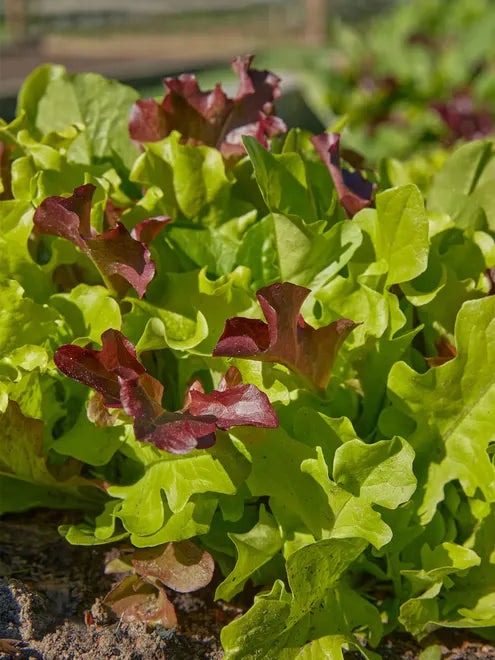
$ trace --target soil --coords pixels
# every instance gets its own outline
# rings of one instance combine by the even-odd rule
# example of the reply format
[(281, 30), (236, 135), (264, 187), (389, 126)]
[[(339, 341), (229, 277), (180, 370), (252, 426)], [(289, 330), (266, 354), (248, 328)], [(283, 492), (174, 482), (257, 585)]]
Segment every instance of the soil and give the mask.
[[(214, 587), (220, 576), (207, 588), (192, 594), (179, 594), (167, 591), (178, 615), (178, 626), (171, 630), (160, 627), (152, 629), (140, 623), (117, 620), (101, 602), (113, 583), (114, 576), (104, 574), (105, 556), (111, 549), (105, 545), (92, 548), (72, 546), (58, 535), (57, 526), (69, 520), (61, 520), (61, 513), (40, 511), (27, 514), (5, 516), (0, 523), (0, 634), (0, 660), (18, 657), (45, 660), (102, 660), (118, 658), (122, 660), (215, 660), (223, 657), (219, 637), (221, 628), (244, 611), (241, 603), (239, 607), (213, 601)], [(431, 658), (449, 660), (495, 660), (495, 648), (479, 638), (464, 631), (444, 630), (430, 636), (419, 645), (412, 637), (404, 634), (395, 634), (385, 639), (377, 650), (385, 660), (416, 660), (426, 647), (439, 645), (440, 655), (427, 655)], [(348, 660), (360, 657), (353, 653), (344, 653)]]
[(173, 631), (163, 628), (147, 629), (144, 624), (117, 620), (102, 604), (102, 599), (112, 586), (114, 577), (104, 574), (105, 557), (111, 548), (104, 546), (92, 548), (71, 546), (57, 533), (57, 526), (63, 522), (57, 513), (41, 511), (20, 516), (5, 516), (0, 525), (0, 648), (0, 659), (17, 657), (11, 652), (2, 653), (2, 640), (9, 639), (12, 651), (17, 640), (18, 657), (46, 660), (98, 660), (118, 658), (122, 660), (152, 660), (166, 658), (181, 660), (216, 660), (222, 656), (219, 634), (222, 627), (241, 611), (213, 600), (213, 586), (191, 594), (177, 594), (169, 590), (168, 594), (175, 607), (179, 623)]

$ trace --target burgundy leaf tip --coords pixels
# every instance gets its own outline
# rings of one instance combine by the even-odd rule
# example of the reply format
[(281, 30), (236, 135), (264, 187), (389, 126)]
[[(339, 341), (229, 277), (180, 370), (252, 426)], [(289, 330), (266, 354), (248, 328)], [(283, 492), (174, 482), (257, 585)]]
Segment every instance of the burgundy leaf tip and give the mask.
[(46, 198), (37, 209), (34, 216), (35, 231), (39, 234), (48, 234), (68, 239), (81, 249), (95, 264), (106, 283), (122, 296), (131, 285), (141, 298), (145, 293), (148, 285), (155, 275), (155, 268), (147, 245), (170, 220), (167, 216), (160, 216), (146, 220), (138, 225), (134, 230), (134, 235), (130, 234), (124, 225), (116, 220), (113, 227), (98, 235), (90, 225), (91, 204), (95, 188), (91, 183), (75, 189), (72, 196), (66, 198), (55, 196)]
[(273, 101), (280, 96), (280, 79), (271, 72), (251, 69), (252, 55), (233, 58), (232, 67), (239, 77), (239, 87), (235, 98), (229, 98), (218, 83), (212, 91), (200, 91), (194, 74), (184, 74), (178, 77), (169, 77), (164, 80), (166, 94), (160, 105), (152, 99), (137, 100), (131, 111), (129, 125), (130, 137), (140, 143), (161, 140), (175, 130), (181, 133), (183, 142), (191, 144), (203, 144), (220, 149), (225, 157), (244, 155), (245, 151), (242, 141), (242, 135), (251, 135), (268, 148), (268, 138), (277, 133), (288, 131), (285, 123), (274, 115)]
[(268, 362), (280, 363), (302, 374), (318, 388), (325, 389), (330, 378), (332, 368), (339, 348), (349, 334), (358, 324), (348, 319), (340, 319), (325, 327), (315, 329), (305, 322), (300, 313), (301, 307), (310, 291), (306, 288), (289, 283), (276, 283), (258, 290), (257, 297), (267, 322), (237, 317), (227, 320), (224, 331), (213, 352), (213, 356), (223, 356), (247, 358)]
[(435, 367), (440, 366), (453, 359), (457, 356), (457, 351), (455, 347), (447, 341), (445, 337), (441, 337), (436, 339), (434, 343), (437, 351), (437, 356), (433, 357), (429, 357), (425, 358), (430, 367)]
[(135, 226), (131, 232), (132, 238), (147, 245), (160, 233), (171, 220), (170, 216), (157, 216), (145, 220)]
[(329, 171), (338, 194), (339, 202), (347, 213), (348, 217), (352, 218), (356, 213), (364, 208), (371, 206), (372, 202), (373, 184), (362, 176), (359, 171), (350, 172), (340, 167), (340, 135), (337, 133), (324, 133), (312, 137), (311, 141), (320, 157), (323, 162)]
[[(216, 428), (226, 430), (234, 426), (247, 425), (271, 428), (278, 426), (278, 419), (266, 395), (253, 385), (243, 384), (240, 372), (232, 366), (221, 380), (218, 389), (206, 395), (199, 381), (194, 382), (187, 391), (183, 409), (171, 413), (162, 407), (163, 385), (148, 373), (137, 359), (133, 345), (118, 330), (107, 330), (102, 336), (102, 347), (100, 351), (69, 345), (62, 346), (56, 352), (54, 358), (56, 365), (62, 373), (96, 390), (101, 396), (101, 403), (107, 407), (122, 408), (127, 415), (133, 419), (136, 439), (152, 443), (159, 448), (175, 454), (184, 454), (196, 448), (200, 449), (212, 446), (216, 438)], [(101, 418), (101, 409), (98, 413)]]
[(36, 234), (48, 234), (68, 239), (83, 250), (85, 250), (84, 237), (91, 237), (94, 233), (90, 225), (90, 217), (92, 200), (96, 187), (91, 183), (75, 188), (72, 195), (68, 197), (52, 196), (43, 200), (35, 212), (33, 220)]
[(98, 392), (102, 395), (104, 404), (109, 407), (122, 408), (118, 378), (120, 370), (125, 369), (133, 374), (140, 374), (144, 372), (144, 368), (137, 360), (134, 348), (130, 342), (117, 330), (109, 329), (101, 335), (102, 349), (98, 351), (73, 345), (64, 345), (58, 348), (54, 355), (54, 363), (62, 373), (71, 378), (85, 384)]

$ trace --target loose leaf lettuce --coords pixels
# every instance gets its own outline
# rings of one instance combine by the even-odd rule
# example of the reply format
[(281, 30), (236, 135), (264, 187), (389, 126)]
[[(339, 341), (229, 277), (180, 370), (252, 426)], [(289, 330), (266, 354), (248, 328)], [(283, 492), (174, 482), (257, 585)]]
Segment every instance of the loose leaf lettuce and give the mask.
[[(141, 299), (155, 273), (155, 267), (146, 243), (132, 236), (121, 222), (116, 222), (115, 227), (98, 235), (91, 226), (90, 219), (92, 200), (96, 188), (90, 183), (75, 189), (70, 197), (49, 197), (42, 202), (34, 214), (34, 225), (38, 235), (47, 234), (67, 239), (78, 247), (90, 257), (111, 289), (123, 295), (129, 286), (133, 286)], [(134, 236), (146, 238), (150, 240), (166, 225), (169, 219), (151, 218), (134, 229)]]
[(372, 183), (367, 180), (357, 171), (352, 172), (340, 167), (340, 135), (337, 133), (324, 133), (310, 139), (323, 162), (329, 171), (338, 194), (339, 201), (345, 210), (348, 216), (352, 218), (356, 213), (364, 208), (371, 206), (373, 188)]
[(2, 493), (0, 513), (25, 510), (29, 508), (41, 506), (49, 507), (93, 509), (101, 501), (100, 492), (101, 484), (95, 480), (87, 479), (80, 474), (82, 465), (75, 461), (68, 463), (65, 470), (63, 465), (50, 467), (42, 448), (43, 422), (39, 420), (25, 417), (21, 412), (17, 403), (10, 401), (6, 410), (0, 416), (2, 427), (2, 457), (0, 461), (0, 486)]
[(280, 80), (270, 72), (251, 69), (249, 56), (233, 60), (241, 85), (232, 100), (219, 87), (203, 93), (192, 75), (167, 79), (164, 101), (140, 100), (134, 90), (92, 74), (67, 74), (62, 67), (43, 66), (31, 74), (20, 93), (17, 116), (8, 124), (0, 120), (0, 418), (0, 514), (42, 506), (82, 510), (81, 519), (60, 529), (70, 542), (88, 546), (124, 543), (116, 569), (131, 572), (106, 599), (116, 615), (174, 627), (177, 618), (163, 585), (182, 591), (203, 587), (218, 571), (217, 599), (256, 592), (253, 607), (222, 630), (225, 658), (342, 658), (346, 649), (374, 660), (381, 635), (402, 628), (420, 638), (440, 627), (479, 628), (487, 637), (492, 634), (495, 585), (492, 391), (495, 245), (493, 199), (495, 160), (490, 137), (449, 148), (454, 133), (470, 139), (490, 126), (482, 111), (493, 104), (489, 62), (495, 13), (486, 0), (422, 1), (402, 5), (358, 35), (341, 25), (332, 37), (339, 54), (287, 51), (287, 63), (309, 68), (300, 79), (306, 97), (329, 128), (323, 135), (286, 127), (273, 111)]
[(156, 103), (153, 99), (138, 100), (132, 108), (129, 124), (130, 134), (133, 139), (140, 142), (152, 142), (164, 138), (173, 130), (179, 131), (187, 142), (217, 147), (226, 157), (243, 154), (244, 150), (241, 139), (241, 135), (251, 135), (267, 147), (267, 137), (287, 130), (283, 121), (272, 114), (273, 110), (273, 101), (280, 96), (279, 79), (272, 73), (249, 68), (253, 56), (235, 57), (232, 62), (232, 68), (239, 77), (239, 88), (234, 98), (228, 98), (219, 84), (211, 91), (201, 93), (194, 74), (183, 74), (177, 78), (168, 78), (164, 80), (166, 94), (161, 104)]
[(417, 471), (421, 475), (423, 492), (419, 513), (424, 522), (430, 521), (438, 505), (443, 500), (445, 484), (457, 479), (468, 496), (474, 496), (478, 488), (488, 503), (495, 500), (495, 472), (487, 450), (492, 440), (490, 432), (491, 399), (494, 395), (491, 344), (495, 306), (492, 296), (481, 300), (464, 303), (458, 316), (456, 326), (456, 340), (457, 356), (442, 366), (435, 367), (423, 374), (419, 374), (402, 362), (395, 364), (391, 371), (388, 386), (395, 406), (414, 421), (414, 432), (408, 437), (417, 455)]
[(348, 319), (341, 319), (326, 327), (315, 329), (303, 320), (300, 311), (303, 302), (310, 292), (308, 289), (288, 283), (280, 283), (258, 290), (257, 296), (267, 323), (258, 320), (238, 317), (229, 319), (213, 353), (214, 356), (229, 356), (255, 359), (268, 362), (276, 362), (286, 365), (302, 374), (317, 387), (324, 389), (328, 382), (335, 357), (340, 346), (356, 324)]
[(71, 124), (80, 123), (85, 129), (69, 150), (71, 160), (87, 165), (93, 162), (108, 160), (130, 168), (138, 153), (128, 138), (127, 120), (130, 109), (138, 96), (135, 90), (114, 80), (107, 80), (98, 74), (67, 74), (63, 66), (44, 65), (31, 73), (20, 92), (18, 110), (25, 113), (30, 132), (34, 135), (45, 135), (52, 131), (61, 130)]
[(103, 405), (115, 408), (121, 408), (133, 419), (136, 438), (141, 441), (151, 443), (161, 449), (174, 453), (187, 453), (196, 447), (205, 448), (215, 443), (215, 432), (217, 428), (225, 430), (233, 426), (250, 425), (273, 428), (278, 425), (277, 417), (265, 394), (252, 385), (242, 385), (242, 379), (236, 367), (231, 367), (225, 375), (216, 390), (209, 394), (205, 393), (199, 380), (192, 383), (186, 394), (184, 406), (179, 412), (169, 412), (162, 407), (163, 387), (159, 381), (151, 376), (137, 359), (134, 347), (118, 330), (107, 330), (101, 335), (102, 349), (98, 351), (73, 345), (66, 345), (59, 348), (54, 356), (55, 364), (66, 375), (95, 389), (102, 397)]

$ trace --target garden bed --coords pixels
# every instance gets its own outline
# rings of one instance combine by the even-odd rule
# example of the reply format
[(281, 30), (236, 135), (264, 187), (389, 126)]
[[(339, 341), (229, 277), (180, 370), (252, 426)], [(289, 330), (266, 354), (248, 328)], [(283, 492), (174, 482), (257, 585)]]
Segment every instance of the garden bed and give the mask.
[(0, 581), (0, 637), (22, 640), (21, 657), (42, 658), (46, 660), (116, 658), (124, 660), (142, 660), (167, 657), (179, 660), (189, 660), (193, 658), (213, 660), (222, 656), (218, 632), (239, 610), (214, 601), (211, 587), (192, 594), (169, 593), (178, 614), (179, 624), (173, 631), (162, 628), (149, 629), (142, 623), (119, 621), (101, 602), (112, 585), (112, 576), (104, 574), (105, 556), (111, 549), (105, 546), (85, 548), (70, 545), (57, 533), (57, 522), (61, 522), (60, 515), (40, 510), (24, 515), (6, 516), (2, 523), (0, 534), (0, 573), (3, 577)]
[[(192, 594), (179, 594), (169, 590), (168, 594), (176, 609), (180, 623), (175, 629), (151, 628), (142, 623), (119, 621), (101, 602), (112, 585), (113, 577), (104, 574), (105, 556), (112, 550), (104, 545), (93, 548), (71, 546), (57, 533), (57, 525), (68, 521), (72, 517), (45, 510), (36, 510), (28, 514), (4, 516), (0, 533), (0, 638), (19, 640), (19, 657), (47, 660), (98, 660), (119, 658), (123, 660), (218, 660), (223, 655), (219, 638), (221, 628), (245, 610), (247, 601), (231, 605), (213, 599), (215, 581), (206, 588)], [(383, 639), (378, 649), (384, 660), (415, 660), (426, 647), (437, 644), (439, 655), (432, 657), (448, 660), (495, 660), (495, 648), (474, 635), (459, 631), (444, 631), (428, 638), (420, 645), (408, 634), (394, 634)], [(343, 652), (348, 659), (361, 657), (353, 652)], [(0, 652), (0, 658), (7, 660), (15, 655)]]

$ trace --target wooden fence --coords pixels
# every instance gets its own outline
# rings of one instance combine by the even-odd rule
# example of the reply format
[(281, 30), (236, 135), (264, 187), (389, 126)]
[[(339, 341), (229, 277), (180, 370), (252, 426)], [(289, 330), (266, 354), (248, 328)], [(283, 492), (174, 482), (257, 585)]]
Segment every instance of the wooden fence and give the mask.
[[(288, 15), (296, 15), (299, 6), (304, 6), (305, 0), (82, 0), (0, 0), (0, 15), (4, 15), (5, 24), (10, 35), (17, 41), (38, 30), (63, 27), (73, 29), (89, 26), (132, 23), (141, 20), (182, 15), (228, 13), (234, 15), (239, 12), (249, 10), (255, 11), (285, 8)], [(321, 5), (327, 0), (317, 0)]]

